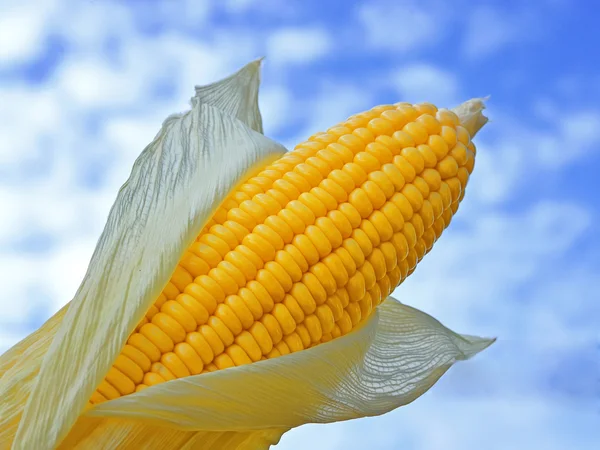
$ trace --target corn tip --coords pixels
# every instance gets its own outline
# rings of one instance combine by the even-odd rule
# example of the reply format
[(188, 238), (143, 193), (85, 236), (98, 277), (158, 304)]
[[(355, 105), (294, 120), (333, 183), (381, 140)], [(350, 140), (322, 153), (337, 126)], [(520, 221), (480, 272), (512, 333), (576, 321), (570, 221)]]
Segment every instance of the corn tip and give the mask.
[(490, 97), (489, 95), (485, 97), (471, 99), (452, 109), (453, 112), (458, 116), (461, 123), (469, 132), (473, 138), (479, 130), (490, 120), (483, 113), (483, 111), (486, 107), (485, 103)]

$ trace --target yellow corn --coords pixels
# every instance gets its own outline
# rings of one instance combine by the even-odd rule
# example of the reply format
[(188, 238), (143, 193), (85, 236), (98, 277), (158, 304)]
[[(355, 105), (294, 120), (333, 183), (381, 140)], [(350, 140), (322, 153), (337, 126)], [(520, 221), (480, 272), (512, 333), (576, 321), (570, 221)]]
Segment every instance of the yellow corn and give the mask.
[(347, 334), (371, 313), (414, 269), (449, 224), (462, 198), (474, 164), (475, 148), (468, 132), (453, 112), (425, 104), (383, 105), (353, 116), (324, 133), (319, 132), (242, 185), (226, 199), (177, 265), (170, 281), (130, 337), (118, 358), (89, 401), (99, 403), (169, 380), (214, 371), (296, 352)]

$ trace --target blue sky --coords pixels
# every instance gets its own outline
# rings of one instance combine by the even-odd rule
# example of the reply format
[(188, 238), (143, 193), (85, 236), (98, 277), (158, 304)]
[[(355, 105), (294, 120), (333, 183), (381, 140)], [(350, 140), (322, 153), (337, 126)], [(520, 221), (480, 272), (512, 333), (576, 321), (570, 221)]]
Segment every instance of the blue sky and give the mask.
[(600, 443), (600, 302), (600, 240), (596, 226), (600, 213), (597, 175), (600, 164), (600, 69), (597, 55), (599, 6), (588, 0), (486, 1), (407, 0), (358, 2), (334, 1), (232, 0), (214, 1), (4, 0), (0, 5), (0, 225), (0, 353), (40, 325), (76, 292), (118, 189), (127, 177), (134, 159), (153, 138), (165, 116), (186, 109), (195, 85), (214, 81), (259, 56), (266, 56), (260, 99), (266, 134), (290, 147), (312, 134), (375, 104), (402, 101), (428, 101), (450, 107), (471, 97), (491, 94), (488, 113), (492, 120), (477, 137), (478, 151), (475, 173), (455, 222), (409, 280), (394, 293), (397, 299), (424, 310), (458, 332), (499, 337), (494, 346), (472, 360), (455, 366), (431, 391), (410, 405), (384, 416), (325, 426), (307, 425), (285, 435), (277, 449), (393, 449), (416, 450), (593, 449)]

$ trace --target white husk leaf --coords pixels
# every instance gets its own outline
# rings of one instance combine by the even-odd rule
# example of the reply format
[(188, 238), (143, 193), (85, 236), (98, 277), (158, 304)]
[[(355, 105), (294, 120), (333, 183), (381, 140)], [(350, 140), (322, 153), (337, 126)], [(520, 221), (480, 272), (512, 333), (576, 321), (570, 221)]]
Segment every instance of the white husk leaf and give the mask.
[(429, 315), (389, 298), (357, 329), (345, 336), (307, 350), (281, 357), (225, 370), (175, 380), (96, 406), (85, 414), (85, 418), (105, 418), (141, 421), (145, 424), (187, 430), (244, 432), (274, 428), (287, 429), (311, 422), (324, 423), (382, 414), (413, 401), (429, 389), (456, 361), (468, 359), (491, 344), (494, 340), (457, 335)]
[[(82, 411), (87, 401), (110, 367), (133, 329), (166, 284), (182, 255), (229, 192), (255, 170), (282, 155), (286, 149), (249, 127), (261, 130), (256, 98), (259, 79), (259, 61), (254, 61), (232, 77), (210, 87), (198, 89), (191, 111), (168, 118), (157, 136), (135, 162), (129, 179), (120, 190), (80, 288), (71, 302), (41, 363), (38, 375), (25, 386), (15, 385), (9, 368), (0, 381), (0, 394), (4, 394), (0, 412), (0, 430), (19, 419), (23, 398), (31, 391), (18, 426), (12, 449), (53, 449), (68, 432)], [(29, 363), (30, 372), (36, 373), (41, 354)], [(11, 438), (3, 431), (3, 439)]]

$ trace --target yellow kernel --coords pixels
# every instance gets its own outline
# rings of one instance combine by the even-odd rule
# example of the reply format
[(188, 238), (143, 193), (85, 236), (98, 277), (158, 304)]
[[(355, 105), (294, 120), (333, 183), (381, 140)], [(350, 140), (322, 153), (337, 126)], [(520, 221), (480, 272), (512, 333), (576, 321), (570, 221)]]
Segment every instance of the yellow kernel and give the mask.
[(322, 305), (327, 299), (327, 293), (325, 289), (319, 280), (312, 272), (309, 272), (304, 274), (302, 278), (302, 282), (308, 289), (318, 305)]
[(104, 397), (109, 400), (115, 399), (120, 397), (121, 395), (119, 391), (113, 386), (105, 380), (103, 380), (97, 388), (98, 392)]
[(415, 228), (411, 222), (406, 222), (403, 229), (402, 233), (408, 242), (409, 252), (410, 255), (410, 249), (413, 248), (416, 243), (417, 239), (417, 234), (415, 230)]
[[(140, 352), (148, 358), (152, 362), (158, 361), (162, 353), (161, 349), (163, 346), (158, 346), (150, 339), (145, 336), (140, 328), (140, 331), (131, 335), (127, 342), (131, 346)], [(153, 324), (145, 324), (142, 328), (146, 327)]]
[(113, 386), (117, 389), (121, 395), (132, 394), (135, 390), (135, 383), (126, 375), (114, 366), (107, 370), (105, 380)]
[(319, 185), (319, 187), (330, 195), (336, 202), (335, 206), (336, 208), (338, 203), (342, 203), (346, 201), (348, 196), (347, 192), (337, 183), (331, 179), (327, 178), (322, 181)]
[(440, 174), (437, 170), (428, 168), (423, 171), (421, 176), (424, 181), (428, 184), (430, 191), (439, 191), (441, 184), (441, 178)]
[(392, 152), (384, 145), (377, 142), (372, 142), (365, 147), (365, 151), (371, 155), (376, 158), (380, 165), (390, 162), (392, 160), (393, 156)]
[(277, 320), (282, 330), (284, 335), (289, 334), (295, 330), (296, 324), (294, 319), (285, 305), (280, 303), (275, 305), (273, 309), (272, 314)]
[(436, 119), (443, 125), (454, 127), (460, 125), (460, 121), (457, 115), (453, 112), (447, 109), (439, 109), (436, 114)]
[(143, 383), (148, 386), (151, 386), (166, 382), (167, 381), (163, 377), (156, 373), (152, 372), (146, 372), (144, 376)]
[(419, 189), (413, 184), (408, 184), (404, 186), (401, 192), (409, 201), (414, 211), (418, 211), (422, 204), (423, 200), (423, 196)]
[(368, 129), (363, 127), (361, 127), (356, 129), (351, 133), (354, 135), (358, 137), (366, 144), (367, 144), (374, 141), (375, 137), (373, 133)]
[[(336, 248), (340, 246), (342, 242), (343, 238), (341, 234), (334, 224), (332, 220), (327, 217), (321, 217), (315, 222), (315, 226), (319, 229), (325, 238), (329, 243), (331, 248)], [(329, 254), (331, 250), (326, 253)], [(323, 257), (326, 256), (324, 253)], [(307, 232), (308, 234), (308, 227)]]
[[(217, 304), (217, 298), (207, 289), (206, 289), (195, 282), (186, 287), (184, 293), (191, 296), (203, 306), (204, 306), (209, 314), (212, 314), (216, 308)], [(218, 296), (218, 300), (224, 299), (224, 294), (220, 288), (218, 289), (223, 293)], [(208, 276), (207, 278), (212, 281)]]
[(435, 219), (433, 208), (429, 200), (424, 200), (423, 204), (419, 213), (424, 225), (425, 229), (426, 229), (432, 226)]
[(316, 157), (326, 162), (331, 169), (340, 169), (344, 164), (344, 160), (335, 152), (328, 149), (324, 149), (317, 152)]
[(430, 189), (428, 184), (422, 177), (418, 176), (413, 181), (413, 185), (419, 189), (424, 198), (428, 198), (430, 191)]
[(424, 168), (425, 162), (423, 157), (419, 151), (414, 147), (406, 147), (401, 151), (401, 155), (412, 165), (414, 169), (416, 174), (418, 174), (422, 172)]
[(421, 155), (423, 159), (424, 163), (424, 168), (432, 168), (436, 166), (438, 160), (436, 155), (429, 145), (424, 144), (420, 144), (422, 145), (417, 146), (417, 150)]
[(423, 144), (428, 141), (428, 136), (427, 129), (421, 124), (417, 122), (409, 122), (403, 127), (403, 131), (404, 131), (411, 135), (414, 141), (415, 145)]
[(392, 157), (398, 154), (402, 148), (402, 147), (399, 141), (390, 136), (385, 136), (383, 135), (376, 138), (375, 142), (382, 145), (391, 152)]
[(167, 299), (174, 299), (180, 292), (176, 286), (171, 282), (168, 282), (166, 286), (163, 288), (163, 292)]
[(281, 341), (276, 345), (276, 349), (279, 351), (280, 355), (284, 356), (285, 355), (290, 354), (290, 349), (286, 342), (285, 341)]
[(356, 326), (360, 321), (361, 319), (361, 311), (360, 307), (359, 302), (354, 302), (356, 303), (351, 303), (346, 307), (346, 311), (348, 314), (350, 318), (352, 327)]
[(388, 201), (380, 210), (387, 220), (392, 229), (393, 233), (400, 231), (404, 223), (404, 219), (401, 212), (397, 206), (392, 202)]
[(453, 148), (456, 145), (457, 141), (457, 137), (456, 133), (455, 128), (454, 128), (447, 126), (442, 126), (442, 129), (440, 135), (444, 140), (447, 144), (449, 148)]
[(320, 322), (322, 331), (324, 334), (328, 333), (332, 330), (335, 323), (332, 311), (331, 311), (330, 307), (325, 304), (318, 307), (315, 314)]
[(152, 365), (151, 371), (156, 374), (163, 378), (164, 380), (169, 381), (176, 379), (175, 375), (163, 364), (161, 362), (157, 362)]
[(247, 258), (237, 251), (235, 250), (228, 253), (225, 258), (226, 261), (234, 266), (245, 276), (245, 280), (248, 281), (252, 280), (255, 277), (257, 270), (256, 266)]
[[(332, 253), (322, 260), (322, 262), (326, 267), (329, 271), (334, 279), (338, 288), (343, 286), (347, 283), (349, 275), (340, 257), (336, 253)], [(344, 250), (343, 248), (340, 250)]]
[[(244, 329), (249, 328), (254, 322), (254, 316), (244, 301), (240, 296), (236, 295), (232, 295), (227, 297), (225, 301), (224, 305), (228, 306), (230, 310), (234, 313)], [(221, 305), (220, 305), (215, 314), (218, 317), (220, 317), (219, 309)]]
[[(344, 239), (350, 236), (352, 232), (352, 226), (350, 222), (346, 216), (339, 210), (330, 211), (327, 216), (342, 238)], [(340, 245), (338, 244), (336, 247)]]
[(362, 218), (368, 217), (373, 210), (373, 206), (369, 198), (364, 190), (360, 188), (356, 188), (355, 190), (350, 193), (348, 201), (359, 213)]
[[(185, 331), (187, 333), (195, 330), (197, 326), (196, 320), (194, 318), (181, 304), (176, 301), (169, 300), (161, 307), (161, 312), (166, 314), (177, 322)], [(182, 295), (187, 295), (185, 294), (180, 294), (178, 298)]]
[(393, 164), (399, 169), (406, 183), (410, 183), (416, 175), (415, 169), (412, 165), (406, 158), (401, 155), (394, 156)]
[(407, 120), (407, 122), (413, 121), (414, 120), (419, 116), (419, 112), (411, 104), (407, 103), (400, 103), (398, 104), (397, 105), (397, 110), (402, 113), (403, 113)]
[(456, 130), (457, 140), (461, 143), (466, 146), (470, 143), (471, 138), (470, 134), (466, 128), (462, 126), (458, 125), (460, 126), (457, 126), (455, 130)]
[(468, 158), (467, 154), (468, 150), (465, 145), (461, 142), (457, 142), (453, 149), (450, 151), (449, 156), (455, 159), (459, 167), (460, 166), (464, 166)]
[(463, 167), (459, 168), (457, 173), (457, 177), (460, 181), (463, 187), (463, 193), (468, 183), (469, 175), (469, 173), (467, 169)]
[(202, 259), (190, 252), (186, 252), (181, 261), (180, 260), (180, 265), (186, 270), (194, 277), (205, 274), (210, 270), (210, 266)]
[(443, 211), (443, 203), (441, 195), (439, 192), (431, 192), (429, 199), (430, 204), (431, 203), (435, 219), (439, 218)]
[(361, 187), (367, 196), (374, 209), (378, 209), (385, 203), (387, 199), (385, 193), (379, 187), (376, 183), (368, 179)]
[(337, 322), (342, 316), (344, 310), (340, 300), (336, 295), (329, 297), (325, 305), (329, 307), (331, 310), (333, 317), (334, 321)]
[(351, 177), (354, 182), (355, 186), (359, 186), (367, 179), (367, 174), (363, 168), (357, 163), (353, 162), (354, 163), (349, 163), (345, 164), (343, 168), (343, 172), (347, 174)]
[(364, 151), (356, 154), (354, 158), (354, 164), (358, 165), (364, 172), (368, 173), (375, 170), (379, 169), (381, 165), (379, 160), (374, 156), (368, 152)]
[(303, 273), (309, 269), (309, 263), (299, 250), (293, 245), (286, 245), (283, 250), (290, 255)]
[[(185, 343), (192, 347), (201, 360), (205, 365), (210, 363), (214, 359), (214, 355), (220, 353), (224, 350), (224, 346), (222, 342), (211, 328), (205, 325), (204, 333), (200, 332), (192, 332), (187, 335)], [(175, 348), (180, 347), (180, 352), (182, 351), (181, 347), (183, 343), (179, 343)], [(211, 336), (209, 340), (203, 335), (208, 334)]]
[(305, 284), (301, 283), (295, 283), (290, 292), (290, 295), (295, 298), (299, 305), (302, 309), (305, 314), (312, 314), (315, 310), (317, 305), (315, 300)]
[(416, 123), (421, 124), (426, 130), (429, 135), (434, 134), (439, 134), (441, 130), (441, 126), (439, 122), (432, 115), (428, 114), (424, 114), (416, 119)]
[(298, 334), (298, 333), (294, 332), (284, 337), (284, 341), (290, 350), (291, 354), (292, 353), (303, 350), (304, 346), (302, 340)]
[(385, 194), (386, 198), (390, 198), (395, 192), (395, 188), (394, 185), (387, 175), (382, 171), (371, 172), (368, 176), (368, 180), (376, 183), (383, 193)]
[[(266, 240), (260, 236), (253, 233), (246, 236), (243, 241), (243, 245), (245, 246), (254, 252), (261, 258), (263, 262), (266, 262), (273, 259), (275, 255), (276, 249)], [(233, 292), (229, 292), (229, 294), (234, 293), (238, 290), (236, 288)]]
[(450, 206), (452, 202), (452, 193), (448, 184), (446, 181), (442, 181), (441, 185), (440, 186), (439, 192), (442, 198), (443, 204), (443, 209), (445, 210), (450, 207)]
[(365, 287), (367, 291), (371, 289), (375, 284), (376, 282), (376, 277), (374, 269), (372, 265), (366, 260), (360, 270), (360, 272), (363, 276), (365, 280)]
[(226, 353), (221, 354), (215, 358), (214, 364), (216, 365), (219, 370), (230, 368), (235, 366), (235, 364), (231, 357)]
[[(201, 236), (198, 240), (200, 242), (207, 245), (217, 251), (222, 258), (230, 249), (226, 242), (218, 237), (212, 234), (208, 233)], [(185, 277), (185, 274), (179, 273), (179, 276)], [(175, 281), (174, 283), (180, 288)], [(252, 203), (251, 200), (247, 202)]]
[(353, 326), (351, 318), (348, 312), (344, 310), (342, 316), (336, 323), (339, 327), (342, 335), (344, 335), (350, 332), (351, 331)]
[[(380, 117), (390, 122), (394, 130), (394, 131), (400, 129), (407, 123), (406, 116), (398, 110), (387, 110), (382, 112)], [(393, 133), (387, 133), (392, 135)]]
[(226, 347), (230, 345), (234, 340), (234, 336), (230, 328), (219, 318), (215, 316), (212, 316), (207, 323), (208, 326), (213, 329), (225, 346)]
[(432, 116), (436, 115), (437, 109), (433, 104), (425, 102), (418, 104), (414, 105), (415, 110), (420, 114), (428, 114)]
[(256, 281), (262, 285), (268, 293), (275, 303), (282, 301), (285, 295), (285, 290), (281, 284), (271, 271), (265, 269), (261, 269), (257, 274)]
[[(375, 211), (369, 218), (370, 222), (376, 230), (379, 235), (380, 241), (383, 242), (388, 241), (393, 236), (394, 230), (390, 222), (386, 216), (382, 211)], [(396, 207), (390, 203), (388, 209)], [(401, 214), (398, 212), (401, 219)]]
[(290, 294), (287, 294), (282, 303), (288, 310), (294, 319), (297, 324), (302, 322), (305, 318), (305, 314), (297, 300)]
[(180, 342), (184, 339), (186, 334), (184, 329), (171, 318), (165, 314), (159, 313), (153, 317), (152, 323), (145, 324), (140, 330), (140, 333), (146, 337), (164, 353), (172, 350), (174, 346), (174, 341)]
[(401, 148), (412, 147), (416, 145), (413, 136), (407, 132), (403, 130), (395, 131), (392, 137), (398, 144), (398, 147)]
[[(370, 241), (372, 246), (375, 247), (379, 245), (381, 241), (380, 235), (377, 230), (372, 223), (368, 220), (364, 220), (361, 224), (360, 228), (367, 236)], [(366, 257), (372, 252), (370, 251), (365, 253)]]
[[(337, 289), (337, 285), (335, 279), (325, 264), (320, 262), (310, 268), (310, 273), (314, 275), (325, 291), (327, 295), (332, 295), (335, 291)], [(324, 302), (326, 298), (322, 301)]]
[(391, 163), (389, 163), (382, 166), (381, 170), (387, 177), (393, 185), (394, 191), (398, 191), (404, 186), (405, 182), (404, 176), (398, 167)]
[(366, 291), (365, 279), (361, 272), (357, 271), (352, 277), (350, 277), (346, 287), (349, 297), (349, 301), (352, 302), (358, 301), (363, 296)]
[(332, 244), (320, 227), (314, 225), (310, 225), (305, 231), (305, 236), (308, 237), (316, 249), (319, 255), (319, 259), (324, 257), (331, 253), (332, 249)]
[(346, 134), (351, 133), (352, 130), (346, 127), (341, 126), (338, 126), (330, 128), (327, 131), (328, 134), (335, 136), (339, 138), (341, 136)]
[(274, 345), (281, 341), (283, 335), (283, 331), (277, 319), (271, 314), (265, 314), (260, 322), (262, 323), (268, 332)]
[[(227, 271), (223, 270), (221, 267), (217, 266), (209, 271), (209, 277), (211, 278), (223, 289), (224, 293), (228, 295), (236, 292), (239, 287), (235, 279), (230, 276)], [(243, 281), (245, 282), (245, 278)]]
[[(180, 378), (192, 375), (189, 370), (182, 360), (180, 359), (178, 355), (173, 352), (169, 352), (162, 355), (161, 362), (176, 378)], [(186, 345), (184, 342), (177, 345)], [(181, 354), (185, 354), (185, 352), (180, 352)], [(190, 348), (194, 354), (194, 350)]]
[(400, 262), (406, 258), (408, 254), (409, 250), (409, 245), (405, 235), (401, 232), (395, 233), (390, 242), (393, 246), (396, 252), (398, 262)]
[(456, 160), (452, 156), (448, 155), (437, 164), (437, 169), (442, 179), (446, 180), (446, 179), (454, 177), (458, 172), (458, 165)]
[[(235, 341), (251, 360), (255, 362), (260, 360), (263, 354), (263, 353), (258, 343), (250, 332), (244, 331), (238, 336), (237, 336)], [(272, 342), (271, 345), (272, 348)]]
[(300, 337), (303, 347), (304, 348), (308, 348), (311, 344), (312, 340), (309, 332), (304, 324), (301, 324), (297, 326), (296, 331), (295, 333)]
[(360, 138), (352, 134), (348, 133), (339, 137), (337, 142), (342, 145), (349, 149), (355, 153), (362, 150), (364, 148), (365, 144)]

